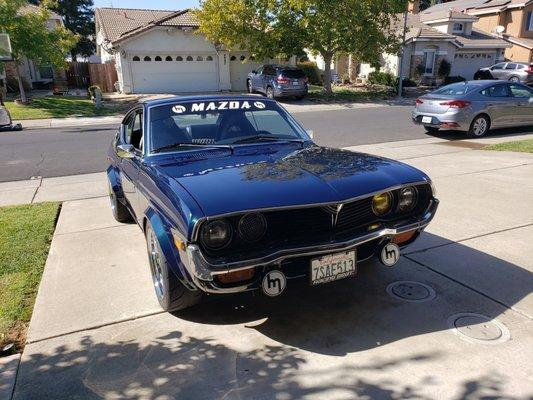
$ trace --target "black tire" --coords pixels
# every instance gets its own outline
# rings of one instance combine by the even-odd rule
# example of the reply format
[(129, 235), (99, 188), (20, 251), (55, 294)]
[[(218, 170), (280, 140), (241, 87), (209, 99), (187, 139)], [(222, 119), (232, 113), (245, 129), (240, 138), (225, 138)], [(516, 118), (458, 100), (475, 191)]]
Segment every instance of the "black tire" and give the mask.
[(473, 120), (467, 133), (468, 137), (479, 138), (485, 136), (489, 132), (490, 126), (490, 120), (487, 115), (483, 114), (476, 116)]
[(438, 133), (439, 129), (439, 128), (436, 127), (424, 126), (424, 130), (425, 129), (427, 133), (432, 134), (434, 134)]
[(157, 298), (163, 310), (169, 312), (182, 310), (199, 303), (202, 298), (202, 293), (200, 290), (192, 291), (185, 287), (172, 271), (169, 266), (159, 244), (157, 237), (149, 222), (147, 222), (145, 233), (149, 261), (153, 283)]
[(108, 181), (109, 190), (109, 194), (111, 205), (112, 212), (115, 219), (119, 222), (124, 223), (132, 221), (132, 217), (126, 206), (119, 201), (116, 194), (112, 188), (111, 184)]
[(274, 91), (272, 87), (268, 86), (270, 87), (267, 87), (266, 92), (266, 96), (270, 99), (275, 99)]
[(247, 80), (247, 89), (248, 93), (252, 94), (255, 93), (252, 86), (251, 80)]
[(295, 96), (295, 99), (299, 101), (304, 99), (305, 96), (303, 95), (299, 95), (301, 96)]
[(509, 79), (510, 82), (520, 82), (520, 78), (517, 76), (511, 76)]

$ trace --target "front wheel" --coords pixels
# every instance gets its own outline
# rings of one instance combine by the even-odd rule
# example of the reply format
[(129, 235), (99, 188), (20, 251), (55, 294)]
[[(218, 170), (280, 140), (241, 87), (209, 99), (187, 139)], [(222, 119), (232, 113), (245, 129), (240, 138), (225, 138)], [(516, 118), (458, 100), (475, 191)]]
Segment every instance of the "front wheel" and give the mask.
[(509, 78), (509, 81), (512, 82), (520, 82), (520, 81), (519, 77), (515, 76), (511, 76), (513, 77)]
[(483, 137), (489, 132), (490, 122), (487, 116), (483, 115), (478, 115), (480, 116), (475, 117), (471, 124), (468, 132), (468, 136), (473, 137)]
[(199, 290), (193, 291), (189, 290), (176, 276), (171, 270), (159, 244), (157, 237), (150, 223), (148, 221), (145, 234), (152, 279), (157, 298), (163, 310), (170, 312), (184, 309), (192, 306), (200, 302), (203, 294)]
[(123, 223), (129, 222), (132, 220), (132, 216), (126, 206), (119, 201), (115, 192), (114, 191), (110, 182), (108, 182), (109, 194), (112, 212), (113, 215), (116, 221)]
[(266, 94), (269, 99), (273, 99), (275, 98), (274, 93), (274, 91), (272, 87), (267, 87)]
[(247, 84), (248, 93), (252, 94), (254, 93), (253, 86), (251, 80), (249, 80), (248, 79)]

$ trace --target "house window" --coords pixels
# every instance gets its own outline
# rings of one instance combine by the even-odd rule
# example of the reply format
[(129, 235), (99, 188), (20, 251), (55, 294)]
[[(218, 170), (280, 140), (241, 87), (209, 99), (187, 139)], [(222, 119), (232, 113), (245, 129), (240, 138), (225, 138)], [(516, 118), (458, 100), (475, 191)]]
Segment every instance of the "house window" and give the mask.
[(194, 60), (192, 56), (187, 56), (186, 61), (194, 61)]
[(454, 23), (453, 26), (452, 31), (456, 33), (465, 31), (464, 30), (464, 26), (463, 23)]
[(183, 58), (181, 56), (177, 56), (176, 59), (176, 61), (183, 61)]
[(527, 15), (526, 23), (526, 27), (527, 31), (533, 31), (533, 11), (529, 11)]
[(132, 60), (137, 62), (141, 60), (140, 59), (138, 56), (134, 56)]
[(165, 59), (165, 61), (173, 61), (172, 57), (171, 56), (167, 56)]
[(201, 56), (197, 56), (196, 62), (197, 61), (203, 61), (203, 57)]
[(431, 76), (434, 74), (434, 70), (436, 54), (436, 50), (431, 49), (429, 50), (425, 50), (424, 53), (424, 57), (425, 75), (427, 75)]
[(145, 56), (144, 59), (144, 61), (149, 62), (151, 61), (151, 57), (147, 56)]
[(159, 62), (163, 61), (161, 60), (163, 59), (159, 56), (156, 56), (154, 60), (154, 61)]
[(213, 61), (213, 57), (211, 56), (207, 56), (206, 61)]

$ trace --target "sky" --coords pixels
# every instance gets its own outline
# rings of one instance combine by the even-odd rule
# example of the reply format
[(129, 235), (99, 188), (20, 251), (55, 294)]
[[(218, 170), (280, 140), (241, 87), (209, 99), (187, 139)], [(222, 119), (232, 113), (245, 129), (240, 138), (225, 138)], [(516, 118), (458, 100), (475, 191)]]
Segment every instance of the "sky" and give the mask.
[(195, 7), (198, 7), (199, 1), (197, 0), (94, 0), (94, 7), (108, 7), (112, 6), (118, 8), (130, 8), (153, 9), (178, 10)]

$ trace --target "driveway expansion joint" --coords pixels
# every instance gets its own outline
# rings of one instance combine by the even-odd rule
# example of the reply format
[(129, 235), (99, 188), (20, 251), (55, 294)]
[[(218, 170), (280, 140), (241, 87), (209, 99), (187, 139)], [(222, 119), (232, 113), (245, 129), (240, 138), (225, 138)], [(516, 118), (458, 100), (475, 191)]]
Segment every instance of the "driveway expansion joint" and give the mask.
[(126, 223), (127, 224), (115, 225), (111, 225), (103, 227), (88, 229), (84, 229), (80, 230), (70, 231), (59, 233), (55, 233), (54, 237), (55, 236), (63, 236), (67, 235), (83, 233), (99, 231), (111, 229), (116, 228), (121, 228), (126, 227), (133, 226), (133, 223), (128, 224)]
[(481, 291), (444, 273), (437, 270), (413, 258), (406, 255), (402, 255), (407, 259), (445, 278), (478, 294), (502, 306), (507, 309), (511, 310), (524, 317), (530, 320), (533, 320), (533, 316), (531, 316), (524, 312), (512, 306), (492, 297)]

